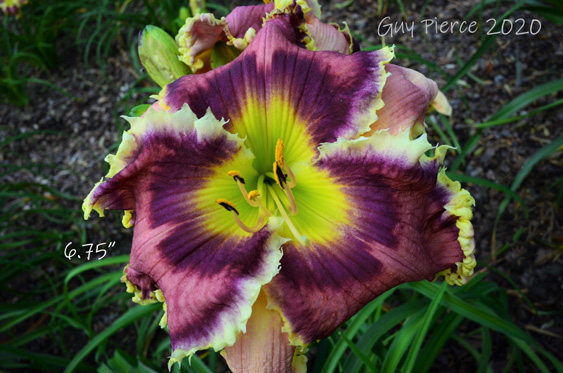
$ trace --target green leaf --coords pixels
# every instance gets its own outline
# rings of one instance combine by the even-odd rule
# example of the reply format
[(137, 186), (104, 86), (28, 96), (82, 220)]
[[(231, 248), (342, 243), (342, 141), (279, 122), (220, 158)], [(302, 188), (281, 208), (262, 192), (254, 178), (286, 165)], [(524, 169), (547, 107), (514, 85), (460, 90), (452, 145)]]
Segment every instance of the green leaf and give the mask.
[(445, 344), (450, 338), (453, 333), (457, 328), (463, 319), (461, 315), (454, 313), (448, 313), (434, 330), (431, 336), (428, 340), (424, 348), (420, 354), (423, 358), (417, 360), (413, 370), (415, 372), (427, 372)]
[[(502, 333), (508, 336), (520, 339), (531, 345), (536, 345), (536, 343), (532, 338), (519, 328), (511, 321), (503, 319), (486, 307), (478, 302), (471, 304), (457, 297), (453, 294), (446, 292), (443, 297), (442, 304), (457, 313), (479, 324)], [(437, 290), (437, 285), (423, 282), (418, 282), (401, 285), (400, 287), (409, 288), (416, 290), (425, 296), (431, 299), (435, 297)]]
[(385, 357), (381, 370), (383, 372), (396, 372), (402, 358), (411, 344), (412, 344), (416, 334), (420, 331), (424, 320), (423, 316), (424, 314), (424, 308), (418, 311), (413, 317), (407, 320), (396, 335)]
[(493, 121), (508, 118), (518, 111), (524, 108), (533, 102), (543, 97), (557, 92), (563, 90), (563, 79), (560, 79), (543, 84), (524, 93), (514, 99), (506, 105), (500, 110), (490, 117), (488, 121)]
[(502, 125), (524, 119), (539, 113), (545, 111), (563, 104), (563, 99), (559, 99), (547, 105), (543, 106), (524, 115), (522, 115), (505, 118), (493, 120), (490, 120), (486, 122), (475, 125), (475, 128), (480, 129), (490, 128), (490, 127)]
[[(364, 307), (358, 314), (356, 314), (347, 328), (343, 335), (350, 340), (352, 340), (360, 328), (377, 307), (383, 304), (386, 298), (390, 296), (394, 291), (393, 289), (384, 293)], [(334, 348), (326, 361), (322, 371), (327, 373), (336, 371), (337, 366), (347, 348), (346, 340), (340, 339)]]
[(518, 194), (517, 194), (511, 189), (503, 185), (484, 179), (463, 174), (456, 173), (450, 172), (446, 172), (447, 176), (451, 179), (455, 181), (459, 181), (465, 183), (471, 183), (482, 186), (488, 188), (498, 190), (502, 192), (515, 199), (523, 206), (526, 217), (528, 217), (528, 211), (527, 207), (525, 203)]
[[(393, 309), (386, 314), (382, 316), (365, 331), (356, 345), (363, 354), (367, 355), (382, 336), (397, 325), (402, 322), (407, 318), (412, 317), (428, 306), (429, 302), (427, 299), (418, 299), (418, 300), (405, 303), (398, 307)], [(346, 361), (344, 365), (343, 372), (355, 372), (361, 367), (361, 361), (350, 356)]]
[(149, 104), (142, 104), (140, 105), (134, 106), (130, 111), (128, 115), (128, 116), (133, 117), (139, 117), (143, 115), (148, 109), (151, 105)]
[[(536, 164), (542, 160), (561, 150), (560, 147), (563, 147), (563, 136), (560, 136), (547, 145), (543, 147), (530, 158), (519, 171), (512, 184), (510, 189), (513, 191), (517, 190)], [(511, 196), (507, 195), (500, 204), (495, 220), (495, 228), (501, 216), (510, 202)]]
[(436, 295), (429, 306), (423, 319), (422, 325), (416, 336), (416, 338), (408, 354), (404, 365), (402, 371), (405, 372), (410, 372), (412, 371), (423, 342), (425, 338), (429, 328), (439, 306), (447, 286), (447, 282), (443, 282)]
[(481, 357), (479, 363), (478, 370), (477, 368), (477, 373), (485, 373), (491, 369), (489, 363), (492, 353), (492, 341), (490, 332), (488, 328), (483, 327), (481, 330), (482, 338), (481, 351)]
[(162, 307), (160, 304), (152, 304), (144, 306), (136, 306), (130, 309), (120, 317), (109, 327), (97, 335), (92, 339), (79, 351), (66, 368), (65, 371), (69, 373), (74, 371), (75, 369), (86, 357), (90, 353), (99, 345), (113, 335), (124, 328), (137, 320), (157, 311)]
[[(460, 79), (468, 73), (473, 66), (481, 57), (493, 44), (497, 36), (498, 35), (487, 35), (482, 42), (479, 48), (465, 64), (446, 84), (442, 89), (443, 92), (445, 92), (452, 88), (458, 81)], [(503, 20), (510, 16), (513, 12), (521, 7), (525, 4), (527, 0), (522, 0), (512, 7), (499, 18), (495, 27), (493, 31), (497, 31), (502, 23)]]

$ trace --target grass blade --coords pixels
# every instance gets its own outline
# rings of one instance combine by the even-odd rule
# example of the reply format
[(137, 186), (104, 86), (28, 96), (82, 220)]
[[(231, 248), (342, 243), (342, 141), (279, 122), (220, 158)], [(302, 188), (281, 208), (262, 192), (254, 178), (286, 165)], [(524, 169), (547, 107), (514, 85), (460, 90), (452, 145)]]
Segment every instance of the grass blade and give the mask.
[[(531, 157), (521, 169), (516, 176), (512, 184), (510, 189), (515, 192), (517, 190), (536, 164), (542, 160), (550, 156), (561, 149), (559, 148), (563, 146), (563, 136), (560, 136), (553, 141), (549, 144), (543, 147)], [(503, 200), (500, 205), (495, 220), (495, 228), (500, 218), (510, 201), (511, 196), (507, 195)]]
[(422, 325), (410, 350), (402, 370), (404, 372), (410, 372), (412, 371), (423, 342), (425, 338), (429, 328), (439, 306), (447, 286), (447, 282), (443, 282), (438, 291), (438, 292), (428, 308), (422, 322)]
[(64, 372), (67, 373), (73, 372), (77, 366), (81, 363), (83, 359), (99, 345), (104, 341), (108, 339), (109, 337), (135, 321), (159, 310), (162, 306), (159, 304), (152, 304), (144, 306), (136, 306), (130, 309), (120, 317), (109, 327), (89, 341), (77, 354), (67, 366)]

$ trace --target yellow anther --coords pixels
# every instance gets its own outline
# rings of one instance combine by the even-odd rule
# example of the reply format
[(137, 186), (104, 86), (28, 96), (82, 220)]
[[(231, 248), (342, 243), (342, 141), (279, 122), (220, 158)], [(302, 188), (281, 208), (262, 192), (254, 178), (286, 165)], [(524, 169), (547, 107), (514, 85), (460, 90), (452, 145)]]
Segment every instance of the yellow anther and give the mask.
[(282, 170), (285, 166), (285, 164), (283, 154), (284, 147), (283, 140), (278, 138), (275, 150), (275, 159), (279, 166)]
[(268, 217), (272, 216), (272, 212), (270, 211), (263, 205), (262, 200), (258, 191), (259, 190), (252, 190), (252, 191), (248, 193), (247, 198), (248, 201), (256, 206), (258, 206), (264, 214)]
[[(277, 166), (280, 170), (281, 175), (283, 175), (283, 179), (285, 184), (290, 188), (294, 188), (296, 185), (295, 178), (290, 168), (285, 163), (283, 154), (284, 148), (284, 144), (282, 139), (278, 139), (276, 146), (275, 153), (275, 158)], [(286, 189), (284, 184), (283, 186), (278, 179), (276, 168), (276, 165), (274, 165), (274, 173), (276, 176), (276, 180), (282, 189)], [(287, 179), (288, 175), (292, 182), (287, 183)], [(285, 175), (284, 171), (287, 173)]]
[(283, 171), (278, 162), (274, 162), (273, 165), (273, 171), (277, 184), (281, 187), (279, 188), (285, 189), (285, 184), (287, 183), (286, 176)]
[(257, 190), (253, 190), (248, 193), (248, 199), (250, 200), (254, 200), (259, 196), (260, 196), (259, 192)]
[(242, 178), (242, 176), (239, 171), (234, 170), (232, 170), (227, 173), (229, 175), (227, 176), (233, 177), (234, 180), (238, 182), (239, 181), (243, 184), (245, 184), (244, 178)]
[(235, 205), (231, 202), (225, 199), (217, 199), (216, 202), (218, 204), (225, 208), (227, 211), (231, 211), (239, 215), (239, 213)]

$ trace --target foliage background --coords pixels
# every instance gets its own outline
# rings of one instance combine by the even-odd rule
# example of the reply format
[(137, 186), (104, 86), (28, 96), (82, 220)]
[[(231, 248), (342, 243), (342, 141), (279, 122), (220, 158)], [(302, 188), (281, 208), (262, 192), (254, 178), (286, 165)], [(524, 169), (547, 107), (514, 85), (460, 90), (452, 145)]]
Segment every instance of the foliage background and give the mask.
[[(351, 0), (323, 2), (323, 21), (347, 22), (365, 51), (379, 47), (383, 43), (396, 45), (397, 63), (416, 69), (435, 79), (453, 104), (453, 117), (433, 114), (427, 117), (428, 131), (435, 141), (457, 147), (447, 158), (450, 178), (462, 181), (476, 198), (475, 219), (478, 272), (468, 285), (458, 288), (425, 282), (403, 285), (377, 298), (332, 336), (310, 347), (309, 372), (431, 371), (563, 371), (561, 360), (563, 324), (563, 223), (560, 209), (563, 193), (561, 108), (563, 87), (562, 8), (554, 1), (389, 1)], [(155, 306), (135, 306), (119, 281), (130, 248), (131, 232), (122, 228), (119, 213), (84, 221), (80, 207), (82, 199), (107, 168), (102, 157), (116, 150), (126, 124), (119, 118), (158, 90), (142, 70), (136, 54), (137, 33), (147, 24), (158, 25), (174, 35), (183, 21), (178, 17), (183, 1), (32, 1), (19, 19), (3, 16), (0, 43), (0, 119), (0, 280), (0, 369), (4, 371), (164, 371), (170, 351), (169, 336), (157, 326), (162, 312)], [(540, 20), (543, 29), (536, 35), (486, 35), (492, 17), (499, 23), (504, 19)], [(481, 27), (479, 33), (423, 33), (419, 20), (436, 18), (440, 20), (476, 20)], [(221, 358), (213, 351), (203, 353), (173, 371), (215, 372), (227, 370)], [(414, 36), (404, 33), (382, 39), (380, 24), (415, 21)], [(94, 251), (88, 261), (84, 243), (116, 242), (101, 261)], [(224, 16), (237, 2), (207, 1), (208, 10)], [(72, 242), (69, 248), (77, 250), (71, 261), (65, 257), (65, 247)]]

